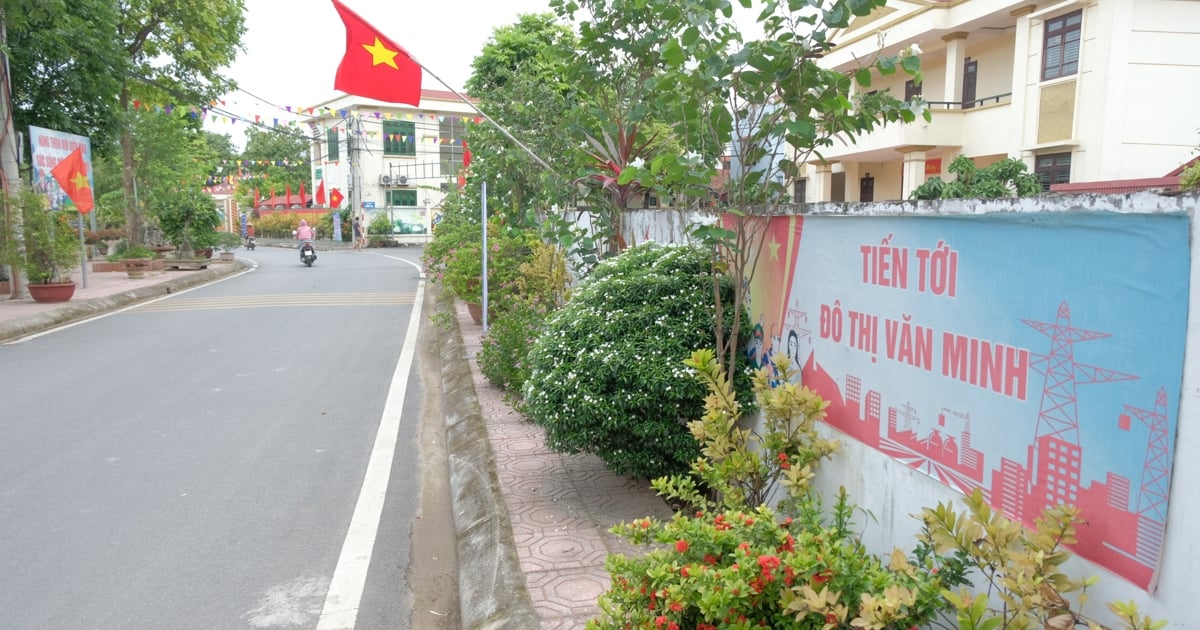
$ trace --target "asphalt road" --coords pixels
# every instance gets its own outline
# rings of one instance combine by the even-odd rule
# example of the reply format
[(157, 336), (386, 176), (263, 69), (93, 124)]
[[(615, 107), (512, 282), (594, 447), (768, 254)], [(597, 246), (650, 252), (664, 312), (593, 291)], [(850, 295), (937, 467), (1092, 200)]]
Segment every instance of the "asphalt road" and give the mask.
[[(425, 518), (421, 491), (440, 492), (438, 458), (421, 452), (421, 442), (441, 444), (428, 412), (430, 384), (405, 364), (421, 361), (424, 330), (409, 332), (418, 292), (420, 249), (322, 252), (313, 269), (300, 264), (294, 250), (261, 248), (238, 255), (257, 263), (252, 271), (111, 315), (0, 348), (0, 627), (11, 629), (137, 629), (346, 628), (413, 628), (414, 602), (451, 625), (452, 559), (436, 555), (454, 547), (444, 535), (422, 547), (417, 559), (427, 576), (412, 584), (413, 531)], [(426, 506), (445, 505), (440, 496), (425, 496)]]

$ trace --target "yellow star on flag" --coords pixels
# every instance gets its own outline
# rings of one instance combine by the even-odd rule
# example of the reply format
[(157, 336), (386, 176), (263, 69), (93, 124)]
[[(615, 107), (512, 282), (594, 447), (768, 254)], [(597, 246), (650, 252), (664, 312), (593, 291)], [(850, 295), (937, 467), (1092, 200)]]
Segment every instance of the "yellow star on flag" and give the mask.
[(394, 69), (400, 69), (395, 61), (398, 51), (388, 49), (381, 41), (379, 37), (375, 37), (373, 45), (364, 44), (361, 46), (372, 55), (372, 66), (387, 65)]
[(778, 252), (781, 245), (774, 237), (772, 234), (771, 241), (767, 244), (770, 250), (769, 255), (769, 259), (775, 261), (779, 260)]
[(71, 180), (71, 182), (74, 186), (75, 192), (89, 188), (87, 176), (82, 172), (77, 172)]

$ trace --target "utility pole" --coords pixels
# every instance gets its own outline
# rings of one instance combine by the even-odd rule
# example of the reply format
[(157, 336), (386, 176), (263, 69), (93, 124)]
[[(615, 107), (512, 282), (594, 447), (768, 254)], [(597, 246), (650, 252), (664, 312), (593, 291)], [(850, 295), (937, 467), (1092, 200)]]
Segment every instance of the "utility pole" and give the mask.
[[(18, 145), (13, 121), (11, 79), (9, 56), (2, 51), (7, 50), (7, 37), (5, 15), (0, 9), (0, 54), (2, 58), (3, 81), (0, 87), (4, 92), (0, 97), (0, 114), (3, 118), (3, 127), (0, 132), (0, 175), (3, 185), (3, 194), (9, 199), (19, 192), (21, 186), (18, 156)], [(6, 201), (4, 211), (9, 214), (10, 223), (17, 238), (17, 247), (23, 248), (23, 240), (20, 234), (22, 217), (19, 210)], [(25, 284), (22, 270), (16, 266), (10, 266), (11, 273), (12, 299), (25, 297)], [(8, 234), (0, 236), (6, 238)]]
[(363, 181), (360, 160), (361, 145), (362, 141), (358, 136), (361, 132), (361, 124), (357, 115), (352, 115), (347, 125), (348, 133), (347, 140), (354, 143), (348, 146), (348, 151), (350, 162), (350, 215), (351, 221), (361, 213), (362, 185)]

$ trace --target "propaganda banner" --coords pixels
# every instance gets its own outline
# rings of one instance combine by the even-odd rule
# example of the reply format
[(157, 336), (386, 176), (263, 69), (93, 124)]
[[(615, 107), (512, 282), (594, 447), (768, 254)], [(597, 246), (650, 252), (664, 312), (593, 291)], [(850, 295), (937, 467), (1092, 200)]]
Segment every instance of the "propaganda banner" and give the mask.
[(94, 191), (94, 175), (90, 142), (88, 137), (33, 126), (29, 126), (29, 133), (31, 149), (32, 183), (35, 190), (47, 195), (52, 209), (68, 209), (75, 210), (75, 206), (51, 173), (54, 168), (77, 148), (82, 150), (82, 156), (86, 166), (89, 188)]
[(795, 216), (766, 219), (759, 265), (750, 285), (750, 312), (755, 332), (748, 351), (757, 366), (769, 365), (774, 354), (785, 353), (800, 370), (802, 382), (831, 402), (827, 423), (852, 438), (967, 495), (979, 489), (994, 508), (1029, 526), (1046, 507), (1066, 503), (1082, 510), (1075, 552), (1152, 592), (1164, 541), (1183, 368), (1189, 288), (1189, 218), (1182, 214), (1125, 214), (1081, 211), (970, 216), (846, 217)]

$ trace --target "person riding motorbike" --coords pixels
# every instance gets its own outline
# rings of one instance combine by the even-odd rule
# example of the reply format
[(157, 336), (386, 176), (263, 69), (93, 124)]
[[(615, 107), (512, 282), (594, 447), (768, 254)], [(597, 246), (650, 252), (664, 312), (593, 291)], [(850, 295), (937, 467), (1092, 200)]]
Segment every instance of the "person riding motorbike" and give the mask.
[(311, 243), (314, 239), (314, 233), (312, 228), (308, 225), (306, 220), (301, 220), (295, 234), (298, 241), (298, 249), (302, 251), (306, 242)]

